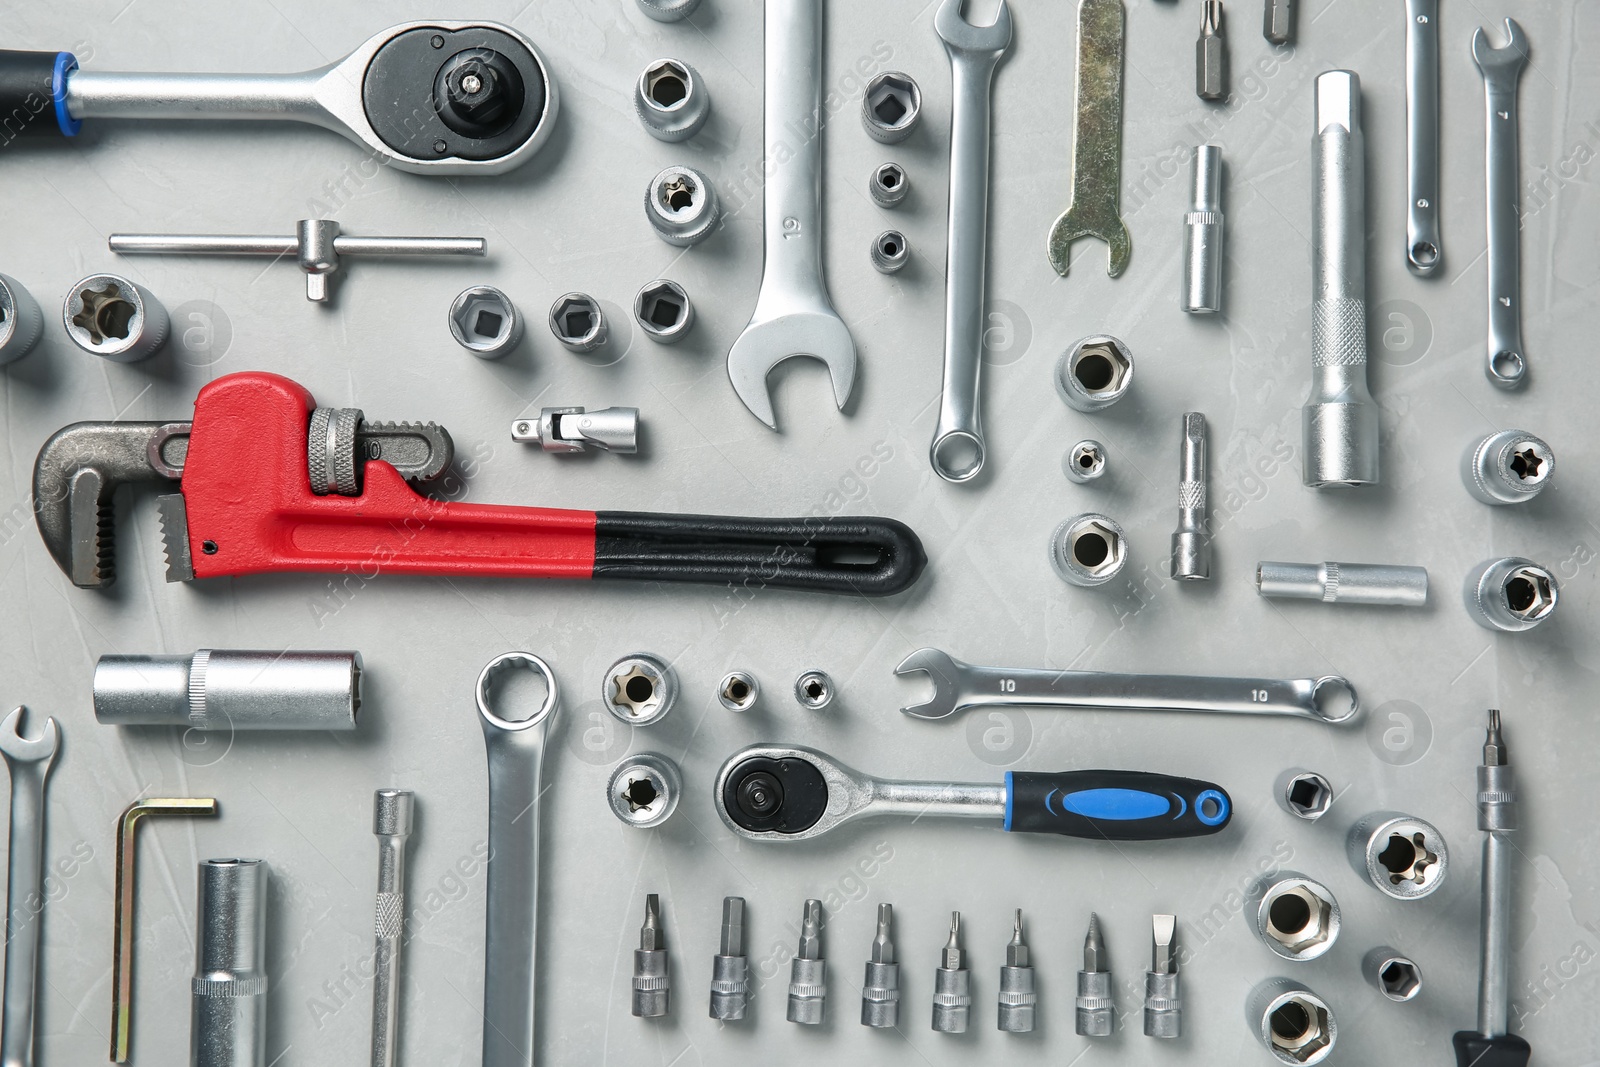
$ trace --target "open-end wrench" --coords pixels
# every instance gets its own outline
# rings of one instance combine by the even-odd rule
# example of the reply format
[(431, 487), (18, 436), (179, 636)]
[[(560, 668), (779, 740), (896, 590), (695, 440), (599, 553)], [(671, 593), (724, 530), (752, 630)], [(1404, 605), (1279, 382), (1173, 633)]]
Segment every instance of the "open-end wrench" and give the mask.
[(768, 178), (764, 190), (765, 261), (762, 280), (753, 316), (728, 353), (727, 370), (733, 388), (747, 408), (771, 429), (778, 429), (766, 378), (777, 364), (795, 356), (813, 356), (828, 367), (837, 406), (842, 410), (851, 395), (857, 367), (856, 349), (846, 325), (833, 308), (824, 282), (821, 251), (822, 0), (765, 0), (765, 158)]
[(962, 12), (962, 0), (943, 0), (934, 17), (934, 28), (943, 43), (952, 67), (952, 116), (943, 385), (938, 420), (930, 450), (930, 462), (936, 474), (950, 482), (966, 482), (981, 472), (986, 456), (979, 397), (983, 339), (990, 157), (991, 93), (994, 69), (1011, 44), (1013, 25), (1006, 0), (1000, 0), (993, 24), (978, 27), (968, 22)]
[[(480, 673), (474, 694), (485, 738), (488, 764), (488, 850), (482, 1067), (531, 1067), (535, 1061), (536, 964), (538, 905), (539, 805), (543, 754), (550, 721), (559, 705), (559, 689), (553, 672), (542, 659), (528, 652), (509, 652), (495, 658)], [(491, 690), (496, 676), (519, 667), (542, 675), (546, 692), (542, 704), (526, 719), (505, 719), (491, 709)]]
[(1167, 710), (1297, 717), (1330, 724), (1350, 722), (1360, 710), (1356, 690), (1346, 679), (1336, 676), (1295, 679), (1235, 678), (1111, 673), (1094, 671), (982, 667), (966, 664), (935, 648), (922, 648), (908, 655), (894, 670), (899, 677), (921, 672), (933, 683), (933, 694), (927, 701), (901, 708), (904, 714), (926, 719), (944, 719), (972, 707), (1003, 705), (1046, 706), (1116, 710)]
[(1489, 318), (1486, 373), (1491, 383), (1508, 390), (1523, 384), (1527, 367), (1522, 342), (1520, 303), (1520, 219), (1518, 185), (1519, 169), (1517, 89), (1520, 76), (1528, 61), (1529, 43), (1520, 25), (1509, 17), (1505, 19), (1507, 45), (1501, 48), (1490, 47), (1485, 31), (1478, 27), (1472, 39), (1472, 56), (1484, 79), (1486, 94), (1486, 163)]
[(986, 818), (1001, 823), (1006, 831), (1045, 833), (1108, 841), (1162, 840), (1206, 836), (1220, 832), (1231, 819), (1231, 799), (1221, 787), (1209, 782), (1149, 772), (1104, 770), (1053, 772), (1007, 772), (1003, 784), (885, 780), (865, 775), (813, 748), (760, 743), (735, 753), (721, 767), (714, 786), (714, 803), (725, 825), (739, 836), (756, 840), (803, 841), (865, 816)]
[(39, 737), (28, 740), (19, 733), (25, 709), (17, 707), (0, 722), (0, 752), (9, 770), (11, 789), (10, 800), (5, 962), (4, 967), (3, 1016), (0, 1020), (0, 1064), (4, 1067), (30, 1067), (34, 1063), (35, 1007), (40, 914), (45, 899), (43, 891), (45, 784), (58, 749), (60, 732), (55, 718), (48, 718)]
[(315, 70), (286, 74), (115, 72), (80, 70), (72, 53), (0, 51), (0, 113), (22, 118), (22, 132), (76, 135), (85, 119), (227, 119), (300, 121), (337, 132), (371, 152), (378, 161), (406, 171), (442, 175), (502, 173), (526, 162), (548, 139), (557, 113), (558, 93), (545, 60), (531, 40), (508, 24), (446, 21), (404, 23), (376, 34), (344, 59)]
[(1079, 7), (1077, 103), (1073, 153), (1073, 182), (1070, 203), (1049, 232), (1047, 250), (1051, 266), (1063, 277), (1069, 272), (1071, 243), (1082, 237), (1096, 237), (1108, 243), (1108, 276), (1115, 278), (1124, 273), (1131, 255), (1131, 239), (1119, 210), (1122, 141), (1124, 40), (1125, 13), (1122, 0), (1081, 0)]
[(1439, 220), (1440, 133), (1438, 0), (1406, 0), (1407, 176), (1409, 194), (1406, 253), (1409, 270), (1418, 275), (1430, 275), (1440, 263), (1442, 250)]

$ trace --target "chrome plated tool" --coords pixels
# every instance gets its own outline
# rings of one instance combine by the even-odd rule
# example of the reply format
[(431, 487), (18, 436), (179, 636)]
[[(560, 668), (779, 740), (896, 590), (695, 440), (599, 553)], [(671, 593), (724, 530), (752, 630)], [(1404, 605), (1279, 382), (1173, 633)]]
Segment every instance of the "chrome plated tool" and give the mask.
[(1488, 253), (1489, 321), (1486, 373), (1491, 383), (1505, 389), (1518, 388), (1525, 378), (1527, 366), (1522, 336), (1520, 302), (1520, 251), (1519, 164), (1517, 87), (1522, 72), (1528, 61), (1529, 43), (1520, 25), (1509, 17), (1504, 20), (1508, 44), (1498, 49), (1490, 46), (1484, 29), (1476, 29), (1472, 41), (1472, 56), (1484, 79), (1486, 94), (1486, 186)]
[(1406, 83), (1408, 216), (1406, 253), (1408, 268), (1417, 275), (1430, 275), (1443, 257), (1439, 219), (1440, 168), (1440, 129), (1438, 0), (1406, 0)]
[(44, 905), (45, 785), (59, 747), (60, 730), (54, 717), (47, 718), (39, 736), (25, 739), (20, 732), (25, 709), (17, 707), (0, 722), (0, 749), (10, 776), (6, 934), (3, 1000), (3, 1012), (0, 1016), (0, 1062), (6, 1067), (32, 1067), (35, 1061), (36, 1000), (40, 920)]

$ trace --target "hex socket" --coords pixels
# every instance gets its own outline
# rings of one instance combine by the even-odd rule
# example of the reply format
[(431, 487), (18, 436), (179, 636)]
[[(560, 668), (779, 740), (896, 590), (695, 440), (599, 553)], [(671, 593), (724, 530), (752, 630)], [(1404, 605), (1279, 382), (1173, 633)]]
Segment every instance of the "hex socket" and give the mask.
[(901, 231), (889, 230), (880, 234), (874, 239), (870, 251), (871, 263), (880, 273), (887, 274), (897, 273), (905, 266), (909, 259), (908, 243)]
[(1362, 974), (1386, 999), (1396, 1002), (1406, 1002), (1412, 1000), (1420, 993), (1422, 986), (1422, 974), (1416, 963), (1389, 946), (1380, 946), (1369, 951), (1362, 959)]
[(971, 1001), (970, 982), (970, 973), (967, 969), (939, 967), (935, 971), (935, 983), (932, 1010), (932, 1029), (937, 1032), (952, 1033), (964, 1033), (968, 1028)]
[(1127, 345), (1119, 339), (1110, 335), (1093, 335), (1076, 341), (1058, 360), (1055, 378), (1058, 393), (1067, 404), (1080, 412), (1093, 413), (1108, 408), (1124, 397), (1131, 386), (1134, 369), (1133, 355)]
[(1316, 772), (1294, 768), (1282, 773), (1275, 783), (1275, 794), (1280, 806), (1291, 815), (1307, 821), (1315, 821), (1326, 815), (1334, 799), (1334, 790), (1326, 777)]
[(354, 651), (201, 650), (191, 655), (105, 655), (97, 663), (93, 678), (93, 698), (96, 720), (103, 724), (126, 726), (180, 726), (203, 730), (354, 730), (360, 705), (361, 656)]
[(899, 964), (892, 962), (870, 961), (866, 961), (862, 991), (861, 1020), (862, 1025), (877, 1028), (891, 1028), (897, 1026), (900, 995), (898, 984)]
[(1328, 1003), (1304, 986), (1288, 979), (1278, 978), (1261, 983), (1253, 989), (1247, 1001), (1246, 1018), (1251, 1030), (1277, 1062), (1295, 1067), (1306, 1067), (1323, 1062), (1334, 1048), (1337, 1030), (1336, 1020)]
[(38, 304), (29, 292), (16, 279), (0, 273), (0, 365), (8, 364), (27, 354), (34, 346), (42, 335), (43, 319)]
[(1077, 972), (1077, 989), (1074, 1003), (1075, 1013), (1075, 1031), (1078, 1035), (1098, 1037), (1109, 1036), (1113, 1033), (1116, 1017), (1112, 982), (1113, 978), (1111, 971), (1081, 971)]
[(703, 127), (709, 115), (710, 103), (709, 95), (695, 69), (687, 63), (677, 59), (663, 58), (649, 63), (636, 81), (634, 100), (635, 111), (648, 132), (659, 140), (671, 143), (681, 142), (691, 137)]
[(1475, 622), (1487, 629), (1503, 632), (1522, 632), (1539, 625), (1553, 614), (1559, 599), (1559, 583), (1548, 569), (1522, 557), (1505, 557), (1485, 561), (1468, 573), (1464, 588), (1464, 597), (1469, 614)]
[(1327, 562), (1319, 564), (1263, 561), (1258, 563), (1256, 576), (1259, 595), (1263, 597), (1319, 600), (1323, 602), (1412, 607), (1426, 606), (1429, 578), (1425, 568), (1413, 566)]
[(1520, 430), (1510, 429), (1491, 434), (1473, 443), (1465, 452), (1461, 468), (1464, 485), (1474, 498), (1486, 504), (1500, 506), (1526, 502), (1536, 496), (1553, 477), (1555, 461), (1553, 451), (1542, 439)]
[(1224, 217), (1221, 204), (1222, 154), (1220, 146), (1208, 144), (1196, 148), (1192, 169), (1191, 201), (1184, 218), (1184, 266), (1182, 310), (1191, 313), (1215, 313), (1221, 311), (1221, 293), (1224, 227)]
[(820, 1025), (824, 1019), (826, 1003), (826, 960), (796, 956), (791, 959), (791, 974), (788, 988), (786, 1013), (788, 1021), (805, 1025)]
[(1063, 580), (1082, 587), (1094, 587), (1105, 584), (1120, 574), (1126, 563), (1128, 552), (1126, 535), (1118, 523), (1103, 514), (1087, 513), (1064, 521), (1053, 533), (1049, 548), (1052, 566)]
[(1268, 948), (1283, 959), (1300, 962), (1316, 959), (1332, 948), (1338, 938), (1341, 927), (1340, 909), (1331, 891), (1323, 884), (1294, 871), (1283, 870), (1261, 878), (1252, 886), (1247, 897), (1248, 909), (1257, 936)]
[(922, 98), (919, 86), (909, 75), (896, 71), (886, 71), (878, 74), (869, 82), (863, 94), (862, 109), (863, 126), (870, 137), (882, 144), (898, 143), (911, 135), (920, 119)]
[(869, 193), (874, 201), (882, 208), (891, 209), (903, 202), (909, 193), (910, 187), (909, 177), (901, 165), (893, 162), (886, 162), (875, 168), (869, 181)]
[(265, 1014), (268, 980), (265, 969), (267, 863), (252, 859), (219, 859), (200, 862), (198, 871), (197, 936), (196, 969), (192, 980), (191, 1035), (191, 1067), (258, 1067), (265, 1064)]

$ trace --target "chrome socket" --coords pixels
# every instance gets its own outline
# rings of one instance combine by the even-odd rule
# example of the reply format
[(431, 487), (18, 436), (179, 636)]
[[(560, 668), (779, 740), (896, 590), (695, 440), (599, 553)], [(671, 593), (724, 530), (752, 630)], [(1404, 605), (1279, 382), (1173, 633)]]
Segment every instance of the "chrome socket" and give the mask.
[(1362, 975), (1387, 999), (1394, 1002), (1406, 1002), (1412, 1000), (1420, 993), (1422, 986), (1422, 977), (1420, 969), (1415, 962), (1386, 945), (1370, 950), (1364, 957), (1362, 963)]
[(201, 650), (191, 655), (105, 655), (97, 661), (92, 682), (95, 717), (101, 724), (125, 726), (178, 726), (196, 730), (355, 730), (360, 706), (362, 661), (358, 652), (348, 651)]
[(791, 962), (791, 975), (787, 993), (787, 1021), (807, 1025), (820, 1025), (824, 1019), (826, 1003), (826, 963), (823, 957), (820, 936), (823, 921), (821, 900), (809, 899), (805, 902), (798, 950)]
[(516, 347), (523, 335), (523, 321), (508, 296), (499, 289), (489, 286), (473, 286), (460, 293), (450, 305), (449, 326), (453, 337), (463, 348), (482, 359), (498, 359)]
[(684, 166), (672, 166), (661, 171), (652, 179), (646, 193), (645, 206), (647, 216), (660, 237), (670, 244), (680, 247), (688, 247), (698, 243), (710, 234), (718, 221), (719, 207), (715, 191), (708, 178), (698, 170)]
[(1114, 1031), (1115, 1015), (1112, 975), (1110, 971), (1081, 971), (1077, 972), (1077, 987), (1075, 1001), (1075, 1030), (1078, 1035), (1097, 1037), (1110, 1036)]
[(1205, 416), (1197, 411), (1183, 414), (1178, 502), (1180, 519), (1171, 539), (1170, 574), (1171, 578), (1191, 581), (1210, 579), (1211, 545), (1208, 525), (1207, 486), (1207, 442)]
[(900, 995), (898, 984), (899, 966), (895, 958), (895, 948), (892, 938), (892, 905), (880, 902), (877, 911), (877, 925), (870, 957), (866, 964), (862, 989), (861, 1024), (875, 1028), (892, 1028), (897, 1026)]
[(890, 144), (905, 140), (914, 130), (920, 118), (922, 98), (918, 84), (909, 75), (895, 71), (881, 72), (869, 82), (863, 94), (862, 119), (864, 127), (869, 136), (879, 143)]
[(641, 928), (639, 948), (634, 951), (633, 968), (631, 980), (630, 1012), (634, 1017), (653, 1018), (666, 1016), (670, 1008), (670, 964), (659, 907), (659, 896), (653, 893), (646, 896), (645, 918)]
[(601, 699), (608, 710), (619, 720), (637, 726), (646, 726), (659, 721), (671, 711), (678, 694), (678, 681), (671, 666), (656, 656), (641, 652), (622, 657), (610, 666), (603, 680)]
[(968, 1028), (971, 1002), (970, 975), (960, 943), (960, 912), (952, 914), (952, 924), (949, 939), (941, 954), (939, 965), (936, 969), (932, 1007), (932, 1029), (937, 1032), (952, 1033), (965, 1033)]
[(43, 320), (39, 306), (30, 293), (16, 279), (0, 273), (0, 365), (8, 364), (26, 355), (35, 345), (42, 334)]
[(719, 703), (728, 710), (742, 713), (752, 707), (759, 697), (759, 684), (753, 676), (743, 671), (733, 671), (724, 676), (719, 684), (717, 695)]
[(587, 354), (606, 342), (608, 330), (603, 312), (597, 300), (588, 294), (572, 292), (560, 297), (552, 304), (548, 319), (550, 329), (554, 337), (565, 347), (574, 352)]
[(724, 898), (720, 936), (719, 953), (713, 957), (709, 1013), (711, 1018), (723, 1021), (738, 1021), (745, 1017), (749, 995), (748, 961), (744, 950), (744, 924), (745, 898), (730, 896)]
[(636, 83), (634, 97), (635, 111), (648, 132), (659, 140), (670, 143), (681, 142), (691, 137), (704, 126), (710, 111), (709, 95), (693, 66), (679, 60), (664, 58), (651, 62), (640, 75)]
[(1085, 484), (1102, 477), (1106, 471), (1108, 456), (1105, 446), (1099, 442), (1091, 439), (1086, 439), (1075, 444), (1068, 450), (1063, 459), (1063, 471), (1068, 479), (1076, 483)]
[(901, 165), (893, 162), (886, 162), (875, 168), (869, 181), (869, 194), (877, 205), (886, 209), (895, 208), (905, 200), (910, 190), (909, 177)]
[(1337, 1027), (1333, 1012), (1325, 1001), (1305, 987), (1287, 979), (1272, 979), (1255, 987), (1247, 1001), (1247, 1021), (1252, 1031), (1277, 1062), (1295, 1067), (1306, 1067), (1323, 1062), (1330, 1054), (1335, 1044)]
[(1347, 853), (1352, 866), (1382, 893), (1396, 900), (1416, 900), (1432, 894), (1444, 883), (1450, 865), (1446, 843), (1437, 828), (1423, 820), (1394, 811), (1381, 811), (1370, 814), (1357, 822), (1350, 830), (1347, 839)]
[(1488, 505), (1509, 505), (1529, 501), (1541, 492), (1553, 476), (1555, 460), (1552, 450), (1542, 439), (1520, 430), (1504, 430), (1484, 437), (1467, 449), (1462, 461), (1462, 477), (1467, 490), (1476, 499)]
[(1192, 165), (1192, 186), (1190, 206), (1184, 217), (1184, 263), (1182, 311), (1200, 314), (1221, 312), (1224, 217), (1221, 206), (1222, 152), (1219, 146), (1207, 144), (1197, 147)]
[(1059, 577), (1072, 584), (1084, 587), (1093, 587), (1105, 584), (1121, 573), (1127, 561), (1128, 549), (1126, 536), (1119, 524), (1104, 515), (1087, 513), (1066, 520), (1055, 529), (1050, 542), (1050, 560)]
[(871, 247), (871, 260), (873, 265), (880, 273), (887, 274), (897, 273), (905, 266), (909, 259), (908, 244), (903, 234), (894, 230), (888, 230), (880, 234), (875, 238)]
[(607, 797), (611, 809), (620, 821), (627, 825), (640, 828), (656, 827), (666, 821), (674, 812), (683, 791), (682, 777), (678, 766), (667, 757), (654, 753), (639, 753), (629, 757), (614, 770), (607, 783)]
[(829, 675), (819, 670), (810, 670), (803, 673), (797, 678), (794, 688), (795, 698), (800, 705), (808, 710), (817, 711), (824, 709), (831, 703), (835, 695), (834, 683)]
[(659, 344), (675, 344), (692, 328), (694, 321), (694, 309), (686, 290), (676, 282), (657, 278), (640, 289), (634, 301), (634, 316), (642, 331)]
[(1284, 870), (1260, 879), (1252, 886), (1247, 898), (1257, 936), (1273, 952), (1284, 959), (1299, 962), (1316, 959), (1331, 949), (1338, 938), (1341, 926), (1340, 908), (1331, 891), (1324, 885), (1296, 872)]
[(1055, 378), (1058, 393), (1067, 404), (1080, 412), (1092, 413), (1106, 409), (1125, 396), (1132, 383), (1134, 363), (1131, 351), (1120, 339), (1107, 335), (1094, 335), (1078, 340), (1058, 360)]
[(693, 14), (700, 4), (700, 0), (638, 0), (638, 4), (642, 12), (655, 21), (666, 23), (681, 21)]
[(130, 363), (149, 358), (165, 344), (170, 334), (170, 321), (165, 309), (149, 290), (123, 277), (110, 274), (96, 274), (83, 279), (70, 288), (63, 307), (63, 322), (69, 338), (83, 351), (117, 362)]
[(254, 1067), (265, 1064), (267, 974), (265, 957), (268, 867), (264, 861), (252, 859), (216, 859), (199, 863), (195, 973), (191, 983), (191, 1067)]
[(1297, 769), (1292, 769), (1281, 774), (1275, 784), (1275, 796), (1280, 806), (1291, 815), (1306, 821), (1315, 821), (1327, 814), (1336, 795), (1330, 781), (1319, 773)]
[(1484, 561), (1470, 572), (1465, 581), (1464, 596), (1469, 615), (1483, 628), (1504, 632), (1522, 632), (1541, 624), (1553, 614), (1559, 600), (1559, 585), (1554, 575), (1545, 568), (1519, 556)]
[(1262, 561), (1257, 564), (1256, 581), (1259, 595), (1266, 598), (1285, 598), (1318, 600), (1328, 603), (1347, 603), (1380, 606), (1425, 607), (1428, 590), (1428, 576), (1425, 568), (1412, 566), (1326, 562), (1320, 564)]

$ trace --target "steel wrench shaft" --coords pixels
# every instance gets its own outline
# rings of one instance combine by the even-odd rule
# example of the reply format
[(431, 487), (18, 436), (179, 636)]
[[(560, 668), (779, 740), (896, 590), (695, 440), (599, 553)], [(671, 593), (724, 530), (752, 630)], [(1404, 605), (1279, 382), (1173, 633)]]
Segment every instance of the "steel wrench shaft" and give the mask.
[(1528, 57), (1528, 41), (1519, 24), (1508, 17), (1505, 21), (1508, 44), (1502, 48), (1491, 48), (1483, 28), (1476, 29), (1472, 42), (1472, 55), (1484, 79), (1486, 94), (1486, 177), (1489, 313), (1486, 373), (1492, 384), (1509, 390), (1522, 384), (1526, 373), (1526, 359), (1523, 347), (1520, 307), (1520, 218), (1518, 184), (1519, 168), (1517, 86)]
[(39, 738), (25, 739), (19, 734), (24, 709), (18, 706), (0, 724), (0, 753), (9, 767), (10, 801), (3, 1013), (0, 1017), (0, 1064), (4, 1067), (31, 1067), (34, 1062), (35, 1010), (40, 920), (44, 899), (43, 891), (45, 784), (58, 749), (59, 731), (55, 718), (48, 718)]
[(1430, 275), (1439, 264), (1442, 254), (1439, 218), (1440, 136), (1438, 0), (1406, 0), (1407, 167), (1408, 183), (1407, 263), (1412, 273)]

